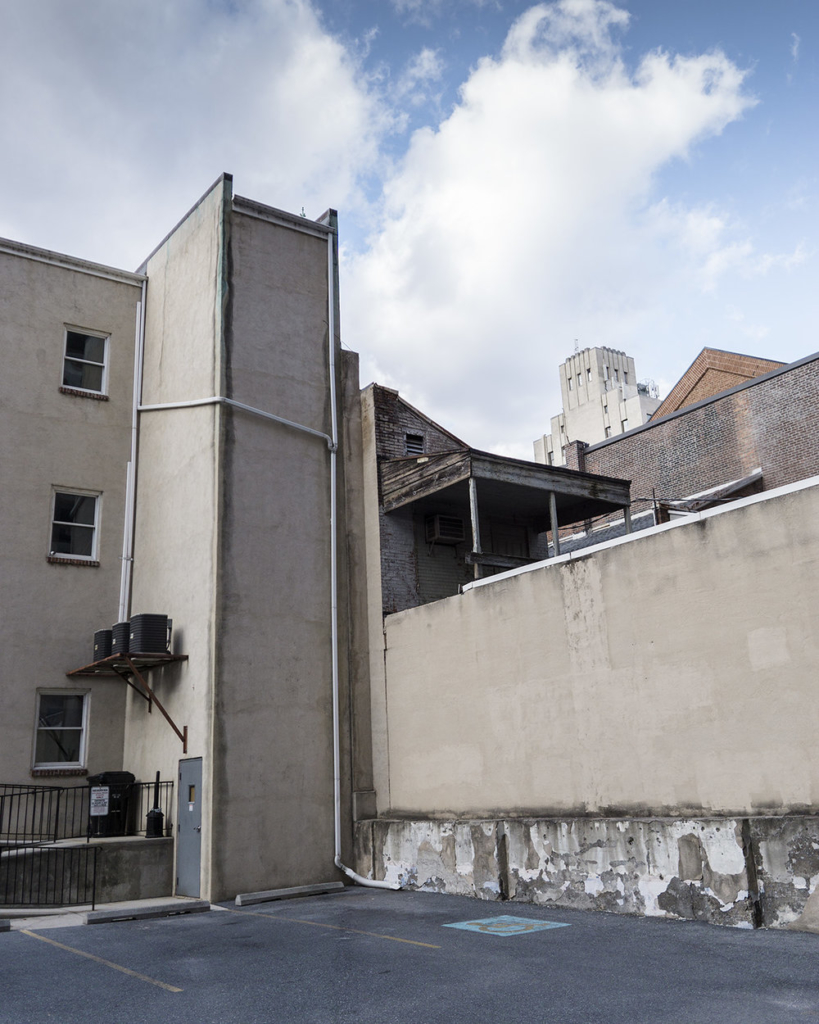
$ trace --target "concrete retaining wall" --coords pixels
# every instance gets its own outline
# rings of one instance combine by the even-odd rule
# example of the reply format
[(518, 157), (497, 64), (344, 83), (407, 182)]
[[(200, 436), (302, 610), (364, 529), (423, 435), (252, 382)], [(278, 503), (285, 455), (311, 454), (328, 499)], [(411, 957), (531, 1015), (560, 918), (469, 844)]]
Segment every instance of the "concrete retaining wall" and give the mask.
[(749, 928), (759, 926), (819, 932), (819, 818), (813, 816), (686, 819), (680, 818), (540, 818), (457, 821), (376, 819), (357, 824), (357, 870), (363, 875), (402, 883), (406, 888), (468, 895), (487, 900), (507, 900), (640, 915), (692, 920)]
[(174, 851), (172, 838), (147, 839), (136, 837), (100, 839), (87, 846), (84, 841), (65, 841), (60, 844), (6, 851), (0, 864), (0, 892), (6, 893), (7, 906), (34, 906), (59, 905), (56, 900), (64, 897), (67, 905), (84, 902), (86, 892), (90, 898), (93, 860), (70, 856), (72, 850), (92, 854), (97, 848), (96, 881), (96, 903), (116, 902), (169, 896), (173, 894)]

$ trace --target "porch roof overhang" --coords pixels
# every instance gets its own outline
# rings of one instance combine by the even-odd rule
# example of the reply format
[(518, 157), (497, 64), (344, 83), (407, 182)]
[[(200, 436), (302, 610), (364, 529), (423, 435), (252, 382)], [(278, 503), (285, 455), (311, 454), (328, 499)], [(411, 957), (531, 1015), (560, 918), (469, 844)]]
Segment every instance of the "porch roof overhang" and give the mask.
[(481, 513), (490, 516), (512, 516), (534, 522), (541, 520), (547, 529), (550, 494), (554, 494), (560, 525), (568, 525), (625, 508), (630, 505), (630, 481), (601, 476), (504, 457), (471, 449), (462, 449), (437, 455), (396, 458), (382, 462), (380, 467), (382, 505), (387, 513), (411, 504), (429, 508), (440, 502), (460, 505), (469, 503), (469, 480), (474, 478), (480, 498)]

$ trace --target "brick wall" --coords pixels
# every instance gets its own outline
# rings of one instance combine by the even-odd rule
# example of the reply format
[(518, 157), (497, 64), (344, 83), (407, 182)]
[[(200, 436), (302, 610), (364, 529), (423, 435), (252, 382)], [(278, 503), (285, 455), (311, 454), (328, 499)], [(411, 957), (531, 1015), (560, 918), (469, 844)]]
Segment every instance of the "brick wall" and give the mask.
[[(463, 544), (458, 549), (459, 561), (453, 548), (437, 547), (430, 553), (423, 539), (423, 522), (414, 516), (409, 506), (387, 514), (380, 510), (380, 528), (383, 613), (389, 614), (456, 591), (458, 583), (472, 580), (471, 568), (466, 570), (463, 563)], [(406, 434), (423, 436), (424, 454), (439, 454), (468, 446), (405, 402), (396, 391), (373, 384), (376, 450), (379, 461), (406, 456)]]
[(656, 421), (628, 434), (588, 447), (584, 453), (585, 471), (632, 480), (633, 499), (650, 497), (654, 488), (659, 499), (677, 499), (740, 478), (761, 466), (765, 490), (819, 474), (819, 354), (793, 364), (765, 379), (752, 381), (731, 393)]
[(401, 399), (397, 391), (380, 386), (373, 385), (373, 398), (375, 414), (376, 450), (379, 458), (393, 458), (406, 456), (405, 440), (407, 432), (424, 437), (424, 454), (436, 454), (468, 447), (465, 443), (439, 426)]
[(741, 354), (706, 348), (705, 347), (655, 412), (655, 419), (664, 416), (747, 381), (761, 376), (784, 366), (782, 363)]
[(383, 614), (388, 614), (420, 603), (418, 599), (419, 582), (415, 540), (415, 530), (412, 511), (408, 508), (401, 508), (387, 515), (381, 509), (379, 515), (380, 525)]

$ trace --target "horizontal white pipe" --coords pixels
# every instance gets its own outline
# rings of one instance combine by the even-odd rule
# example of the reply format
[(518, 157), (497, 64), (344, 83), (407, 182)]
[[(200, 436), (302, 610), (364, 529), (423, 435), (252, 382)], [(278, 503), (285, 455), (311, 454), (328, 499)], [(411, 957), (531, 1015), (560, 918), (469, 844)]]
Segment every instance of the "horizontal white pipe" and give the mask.
[(140, 405), (138, 408), (140, 412), (146, 412), (204, 406), (218, 404), (222, 404), (237, 408), (247, 412), (292, 428), (321, 438), (326, 441), (331, 451), (335, 451), (337, 445), (330, 436), (313, 428), (300, 424), (223, 396), (215, 396), (207, 398), (194, 400), (148, 405)]

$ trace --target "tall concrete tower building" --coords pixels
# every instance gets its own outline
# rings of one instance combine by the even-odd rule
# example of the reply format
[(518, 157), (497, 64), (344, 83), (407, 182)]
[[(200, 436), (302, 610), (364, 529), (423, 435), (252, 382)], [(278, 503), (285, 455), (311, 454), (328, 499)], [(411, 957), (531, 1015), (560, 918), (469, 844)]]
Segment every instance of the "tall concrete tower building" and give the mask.
[(660, 404), (657, 388), (652, 382), (638, 383), (633, 358), (620, 351), (604, 347), (595, 347), (576, 352), (559, 366), (563, 407), (561, 413), (551, 418), (551, 432), (534, 441), (535, 462), (558, 466), (565, 465), (564, 447), (574, 440), (593, 444), (641, 425), (647, 421)]

